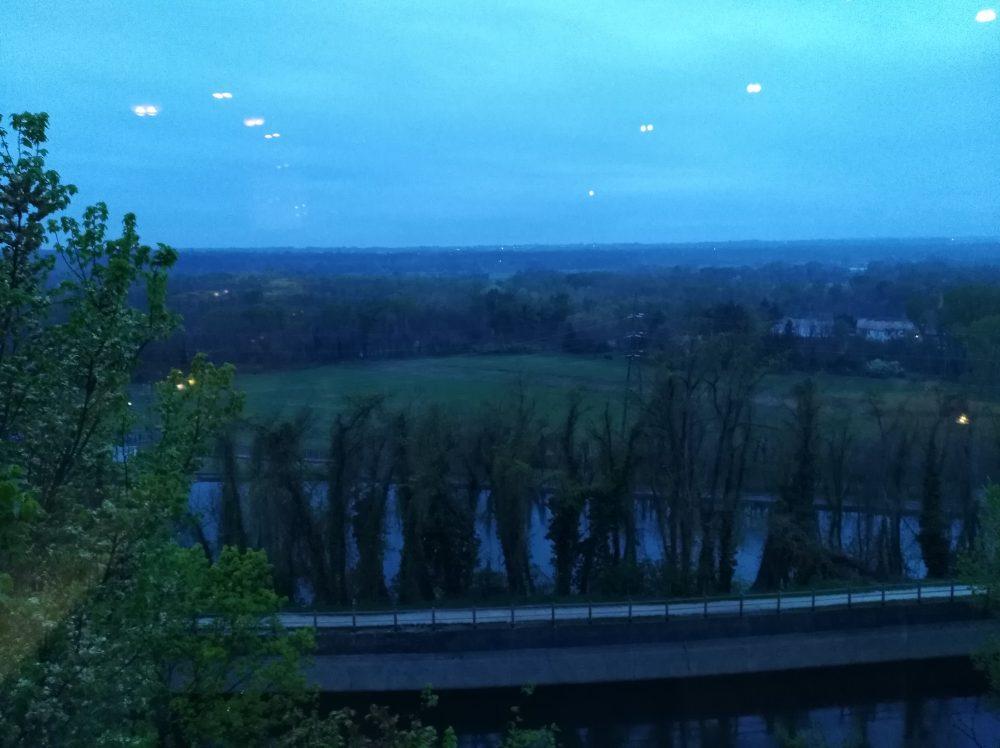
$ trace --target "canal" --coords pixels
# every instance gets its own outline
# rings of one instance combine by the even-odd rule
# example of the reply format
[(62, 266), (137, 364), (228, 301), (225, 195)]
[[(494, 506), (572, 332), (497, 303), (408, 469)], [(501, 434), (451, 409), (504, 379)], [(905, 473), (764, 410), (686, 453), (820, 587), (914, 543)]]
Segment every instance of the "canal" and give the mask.
[(325, 697), (326, 708), (349, 706), (363, 712), (370, 703), (384, 704), (403, 714), (419, 713), (425, 723), (454, 726), (464, 747), (496, 746), (515, 706), (527, 727), (554, 723), (559, 729), (559, 743), (568, 747), (627, 746), (827, 746), (831, 748), (845, 746), (948, 746), (967, 747), (1000, 745), (1000, 720), (988, 693), (984, 676), (966, 659), (946, 659), (881, 666), (861, 666), (760, 675), (598, 686), (539, 688), (529, 695), (512, 689), (440, 693), (437, 706), (421, 711), (419, 695), (357, 694), (349, 698)]

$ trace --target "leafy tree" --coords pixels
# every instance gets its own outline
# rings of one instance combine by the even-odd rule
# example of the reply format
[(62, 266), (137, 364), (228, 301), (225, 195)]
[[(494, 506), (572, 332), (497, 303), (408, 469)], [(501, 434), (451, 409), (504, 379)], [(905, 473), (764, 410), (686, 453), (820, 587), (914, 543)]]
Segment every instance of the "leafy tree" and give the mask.
[(586, 489), (584, 473), (585, 457), (577, 436), (578, 424), (581, 413), (581, 396), (575, 391), (570, 398), (560, 435), (558, 457), (557, 485), (549, 500), (551, 518), (546, 537), (552, 542), (555, 571), (555, 590), (557, 595), (565, 596), (571, 594), (573, 577), (580, 553), (580, 524), (581, 514), (586, 502)]
[(534, 404), (527, 399), (523, 389), (519, 389), (510, 402), (497, 404), (492, 426), (490, 443), (487, 449), (489, 469), (490, 505), (495, 517), (501, 550), (503, 554), (509, 592), (514, 596), (525, 595), (533, 590), (528, 539), (531, 506), (537, 494), (537, 482), (534, 461), (537, 436), (540, 432), (540, 426), (535, 416)]
[(220, 547), (231, 546), (244, 550), (248, 544), (246, 525), (243, 515), (243, 506), (241, 488), (241, 477), (237, 462), (237, 437), (234, 429), (226, 429), (221, 435), (218, 446), (218, 458), (221, 469), (221, 495), (220, 500), (219, 543)]
[(252, 454), (251, 506), (255, 524), (251, 537), (253, 546), (264, 550), (273, 565), (277, 590), (287, 597), (295, 596), (299, 579), (307, 579), (312, 583), (314, 592), (322, 599), (330, 587), (330, 575), (324, 531), (313, 505), (304, 453), (304, 442), (309, 426), (309, 413), (303, 412), (291, 420), (259, 425), (255, 436)]
[(929, 577), (943, 578), (948, 575), (951, 563), (950, 538), (950, 529), (942, 503), (939, 450), (937, 444), (938, 423), (931, 428), (925, 455), (923, 481), (923, 495), (919, 520), (920, 526), (917, 538)]
[[(187, 509), (191, 475), (240, 410), (243, 398), (233, 390), (234, 370), (196, 355), (188, 371), (173, 370), (156, 387), (152, 407), (158, 439), (134, 457), (115, 454), (114, 444), (131, 423), (128, 386), (142, 348), (168, 332), (176, 321), (165, 305), (166, 274), (176, 255), (165, 245), (154, 249), (139, 242), (134, 216), (126, 215), (119, 238), (109, 238), (106, 206), (86, 208), (82, 223), (61, 214), (74, 190), (44, 168), (46, 116), (25, 114), (12, 117), (10, 132), (0, 127), (0, 492), (0, 745), (313, 745), (342, 733), (325, 728), (350, 723), (343, 713), (320, 719), (300, 665), (312, 644), (310, 632), (289, 633), (282, 628), (268, 557), (261, 552), (223, 546), (214, 562), (208, 538), (186, 549), (177, 542), (179, 528), (201, 529)], [(296, 576), (299, 554), (318, 572), (315, 527), (297, 467), (299, 452), (294, 423), (281, 425), (258, 440), (269, 458), (271, 485), (284, 493), (272, 507), (307, 531), (304, 545), (280, 540), (293, 557), (284, 568), (286, 585)], [(416, 725), (403, 729), (386, 710), (373, 710), (377, 740), (350, 728), (336, 745), (455, 745), (454, 733), (437, 734)], [(231, 474), (226, 537), (239, 537), (240, 500)], [(66, 280), (52, 282), (57, 260)]]
[(818, 523), (815, 507), (815, 493), (819, 476), (819, 429), (820, 401), (815, 383), (808, 379), (795, 386), (792, 393), (795, 400), (791, 421), (788, 428), (792, 452), (788, 471), (789, 477), (780, 490), (779, 501), (770, 514), (767, 536), (755, 585), (762, 589), (779, 589), (787, 585), (806, 583), (821, 573), (827, 557), (819, 541)]
[[(364, 454), (367, 444), (370, 422), (381, 401), (379, 397), (368, 397), (350, 403), (347, 412), (336, 415), (331, 431), (329, 453), (330, 457), (327, 486), (327, 515), (326, 532), (329, 545), (331, 588), (323, 591), (323, 597), (344, 604), (348, 603), (350, 598), (348, 581), (348, 551), (350, 520), (352, 506), (359, 491), (364, 467)], [(371, 535), (372, 542), (380, 542), (380, 536)]]
[(438, 408), (433, 406), (414, 420), (401, 413), (396, 418), (397, 447), (396, 464), (398, 510), (402, 519), (403, 543), (399, 576), (399, 595), (404, 600), (432, 600), (442, 595), (461, 596), (469, 590), (478, 554), (474, 508), (460, 496), (453, 482), (452, 459), (457, 451), (455, 423)]
[[(960, 569), (967, 582), (978, 588), (985, 596), (986, 604), (995, 614), (1000, 611), (1000, 484), (993, 483), (987, 486), (981, 508), (981, 531), (976, 535), (974, 548), (960, 559)], [(993, 692), (1000, 695), (1000, 638), (993, 638), (977, 657), (977, 662), (989, 678)]]
[(386, 512), (392, 473), (391, 448), (387, 422), (382, 417), (379, 424), (369, 431), (362, 469), (362, 483), (355, 501), (352, 525), (359, 556), (356, 572), (358, 596), (362, 600), (382, 600), (388, 596), (384, 577), (385, 531)]
[[(9, 131), (0, 120), (0, 303), (0, 537), (0, 743), (42, 745), (145, 744), (229, 740), (270, 731), (289, 700), (302, 693), (297, 657), (309, 643), (272, 627), (272, 637), (259, 636), (257, 627), (278, 609), (263, 557), (225, 551), (216, 566), (199, 550), (177, 546), (176, 530), (186, 517), (190, 475), (220, 429), (240, 409), (241, 399), (232, 391), (232, 367), (216, 367), (197, 356), (186, 374), (176, 370), (157, 386), (155, 412), (160, 439), (126, 464), (112, 447), (131, 420), (127, 388), (141, 350), (170, 330), (176, 319), (165, 307), (166, 274), (176, 255), (165, 245), (153, 249), (139, 241), (134, 217), (127, 214), (119, 237), (111, 239), (103, 204), (85, 209), (82, 222), (61, 214), (74, 190), (45, 168), (46, 115), (12, 116)], [(227, 678), (253, 670), (237, 690)], [(217, 614), (206, 626), (197, 619), (208, 610)], [(58, 262), (63, 280), (52, 281)]]

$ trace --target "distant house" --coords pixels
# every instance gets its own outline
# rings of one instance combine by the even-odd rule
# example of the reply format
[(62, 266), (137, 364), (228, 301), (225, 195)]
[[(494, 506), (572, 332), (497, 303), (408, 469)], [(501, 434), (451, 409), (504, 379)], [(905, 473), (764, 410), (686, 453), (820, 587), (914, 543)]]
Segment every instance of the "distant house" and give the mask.
[(772, 327), (772, 335), (786, 335), (801, 338), (826, 338), (832, 336), (834, 328), (834, 321), (815, 318), (798, 318), (786, 317), (774, 323)]
[(913, 338), (917, 336), (917, 329), (912, 323), (906, 320), (886, 320), (866, 319), (862, 318), (857, 321), (856, 333), (868, 340), (879, 342), (883, 342), (908, 338)]

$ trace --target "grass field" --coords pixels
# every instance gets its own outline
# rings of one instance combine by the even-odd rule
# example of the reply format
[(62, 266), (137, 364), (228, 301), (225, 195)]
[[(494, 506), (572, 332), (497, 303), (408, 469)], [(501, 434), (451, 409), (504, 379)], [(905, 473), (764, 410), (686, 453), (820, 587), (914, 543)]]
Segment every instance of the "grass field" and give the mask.
[(472, 408), (479, 404), (515, 395), (521, 387), (543, 413), (551, 413), (560, 410), (572, 389), (580, 389), (591, 404), (621, 400), (625, 376), (624, 361), (598, 358), (552, 355), (492, 355), (410, 359), (334, 365), (300, 370), (238, 376), (237, 384), (246, 393), (248, 418), (272, 418), (292, 415), (304, 408), (309, 408), (319, 420), (327, 420), (344, 407), (345, 398), (368, 394), (383, 394), (391, 406), (423, 405), (433, 403), (460, 409)]
[[(323, 424), (344, 407), (346, 397), (375, 393), (385, 395), (392, 407), (437, 403), (459, 412), (481, 404), (514, 395), (521, 386), (543, 415), (555, 416), (563, 410), (570, 390), (579, 389), (592, 412), (601, 410), (608, 401), (617, 410), (623, 399), (626, 370), (625, 359), (563, 355), (520, 354), (514, 355), (458, 356), (343, 364), (298, 370), (238, 376), (238, 385), (247, 395), (247, 417), (253, 420), (291, 417), (304, 408), (310, 409), (318, 422)], [(821, 375), (816, 378), (827, 409), (862, 412), (869, 392), (881, 393), (888, 401), (909, 397), (928, 398), (933, 383), (894, 379)], [(771, 410), (780, 409), (795, 383), (805, 377), (800, 374), (769, 375), (762, 384), (761, 404)], [(651, 365), (645, 365), (643, 373), (647, 389), (657, 376)]]

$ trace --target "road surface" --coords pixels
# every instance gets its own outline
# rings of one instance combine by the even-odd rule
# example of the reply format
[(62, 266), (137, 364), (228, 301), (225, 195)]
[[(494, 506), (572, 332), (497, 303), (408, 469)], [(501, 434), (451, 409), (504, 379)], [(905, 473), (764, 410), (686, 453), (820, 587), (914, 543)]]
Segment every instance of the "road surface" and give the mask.
[(371, 629), (461, 626), (618, 620), (660, 620), (678, 617), (697, 617), (772, 614), (795, 610), (879, 605), (906, 602), (939, 601), (971, 597), (977, 591), (968, 584), (929, 584), (860, 591), (837, 591), (737, 598), (656, 602), (537, 605), (501, 607), (424, 609), (392, 611), (282, 613), (279, 618), (286, 628)]

